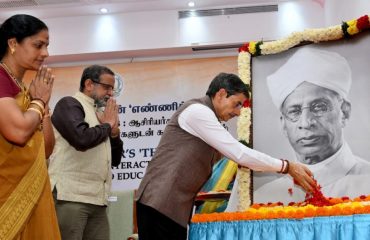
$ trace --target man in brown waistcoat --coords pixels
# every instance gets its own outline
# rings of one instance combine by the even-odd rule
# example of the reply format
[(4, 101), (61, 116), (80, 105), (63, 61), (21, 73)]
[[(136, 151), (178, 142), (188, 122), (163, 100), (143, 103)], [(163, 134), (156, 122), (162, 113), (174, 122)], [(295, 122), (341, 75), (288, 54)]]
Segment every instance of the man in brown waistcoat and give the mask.
[(190, 219), (194, 201), (196, 195), (211, 175), (213, 164), (219, 160), (219, 153), (231, 159), (240, 165), (245, 166), (253, 170), (286, 173), (290, 175), (307, 191), (312, 192), (315, 184), (312, 178), (312, 174), (309, 169), (300, 164), (277, 159), (249, 148), (236, 140), (222, 125), (219, 121), (226, 121), (240, 114), (241, 107), (249, 95), (246, 85), (234, 74), (221, 73), (212, 80), (205, 97), (190, 100), (186, 102), (176, 111), (167, 125), (154, 155), (147, 168), (146, 173), (139, 187), (137, 197), (137, 212), (138, 228), (140, 240), (185, 240), (187, 236), (187, 225)]

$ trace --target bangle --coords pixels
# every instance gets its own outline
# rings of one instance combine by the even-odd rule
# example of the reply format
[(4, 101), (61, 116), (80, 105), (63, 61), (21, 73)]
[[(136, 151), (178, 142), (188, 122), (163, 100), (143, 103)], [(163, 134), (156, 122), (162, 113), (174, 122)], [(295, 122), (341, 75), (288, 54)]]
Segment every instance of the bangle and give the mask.
[(39, 114), (40, 120), (42, 123), (43, 116), (40, 110), (36, 108), (30, 107), (26, 110), (28, 111), (31, 110), (29, 111), (33, 111)]
[(282, 165), (280, 171), (276, 172), (278, 173), (282, 173), (284, 169), (285, 161), (281, 159), (280, 160), (282, 161)]
[(288, 160), (284, 160), (285, 164), (286, 162), (286, 167), (285, 168), (282, 172), (282, 174), (287, 174), (289, 171), (289, 161)]
[(31, 104), (33, 101), (41, 101), (43, 105), (43, 107), (44, 109), (46, 105), (45, 101), (40, 98), (32, 98)]
[(35, 104), (39, 106), (40, 108), (45, 109), (45, 106), (43, 102), (39, 100), (33, 100), (29, 103), (34, 104)]
[(31, 102), (29, 108), (31, 108), (38, 109), (41, 113), (43, 116), (45, 113), (45, 109), (41, 107), (41, 104), (39, 103), (36, 104), (35, 102)]

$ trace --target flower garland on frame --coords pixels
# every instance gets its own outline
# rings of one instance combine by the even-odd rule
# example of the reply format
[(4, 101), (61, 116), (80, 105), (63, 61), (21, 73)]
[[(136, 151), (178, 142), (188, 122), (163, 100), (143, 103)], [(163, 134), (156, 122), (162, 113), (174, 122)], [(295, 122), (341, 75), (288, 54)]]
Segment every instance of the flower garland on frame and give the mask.
[[(239, 48), (238, 63), (238, 73), (243, 82), (249, 87), (251, 83), (251, 57), (254, 56), (264, 55), (280, 53), (298, 45), (303, 42), (311, 42), (315, 43), (327, 41), (337, 40), (350, 37), (366, 30), (370, 29), (369, 15), (365, 15), (359, 18), (344, 22), (342, 24), (326, 28), (308, 29), (301, 32), (294, 32), (287, 37), (277, 41), (265, 42), (260, 41), (256, 42), (249, 42), (244, 44)], [(251, 172), (248, 168), (240, 167), (237, 176), (239, 198), (237, 207), (238, 211), (244, 211), (250, 207), (251, 203), (251, 191), (253, 191), (251, 180)], [(250, 143), (251, 135), (250, 136), (251, 120), (251, 111), (249, 105), (242, 109), (242, 111), (238, 120), (237, 129), (239, 140), (247, 145)]]
[[(239, 197), (237, 209), (241, 211), (248, 208), (251, 203), (251, 191), (250, 193), (251, 185), (251, 170), (245, 167), (242, 167), (238, 169), (237, 179), (239, 187), (237, 189)], [(239, 141), (244, 144), (248, 146), (250, 142), (251, 116), (251, 112), (250, 103), (248, 99), (244, 104), (244, 106), (241, 110), (240, 115), (237, 122), (237, 130)], [(251, 55), (247, 52), (240, 52), (238, 59), (238, 72), (239, 76), (244, 83), (249, 87), (251, 82), (250, 65)]]

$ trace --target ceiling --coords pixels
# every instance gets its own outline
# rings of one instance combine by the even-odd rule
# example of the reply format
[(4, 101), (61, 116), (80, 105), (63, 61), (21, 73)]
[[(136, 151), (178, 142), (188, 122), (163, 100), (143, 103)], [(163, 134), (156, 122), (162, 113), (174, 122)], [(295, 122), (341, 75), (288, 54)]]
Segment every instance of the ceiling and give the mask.
[[(74, 0), (0, 0), (0, 23), (12, 15), (20, 13), (30, 14), (43, 19), (48, 18), (90, 15), (98, 15), (101, 7), (109, 8), (109, 14), (113, 14), (129, 12), (149, 11), (172, 10), (187, 10), (192, 9), (186, 5), (191, 0)], [(279, 2), (287, 0), (192, 0), (196, 3), (194, 9), (213, 9), (229, 7), (251, 6), (258, 5), (275, 4)]]

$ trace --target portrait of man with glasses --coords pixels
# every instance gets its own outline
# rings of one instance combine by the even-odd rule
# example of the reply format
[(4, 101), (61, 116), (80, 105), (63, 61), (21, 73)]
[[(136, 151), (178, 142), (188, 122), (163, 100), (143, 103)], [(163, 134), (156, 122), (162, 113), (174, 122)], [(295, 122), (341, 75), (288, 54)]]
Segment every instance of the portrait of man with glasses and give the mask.
[[(315, 178), (322, 188), (322, 192), (328, 197), (340, 197), (347, 196), (351, 198), (370, 194), (370, 186), (363, 183), (370, 179), (370, 162), (362, 157), (356, 155), (346, 140), (344, 134), (344, 130), (351, 118), (352, 105), (349, 95), (352, 84), (352, 71), (347, 59), (336, 52), (308, 46), (304, 46), (294, 50), (287, 60), (276, 70), (265, 77), (269, 95), (279, 114), (279, 124), (283, 133), (294, 152), (290, 160), (306, 164), (313, 173)], [(295, 185), (289, 176), (284, 176), (265, 183), (254, 190), (254, 202), (281, 202), (286, 203), (304, 201), (305, 193), (299, 186)], [(255, 136), (260, 132), (254, 132)]]

